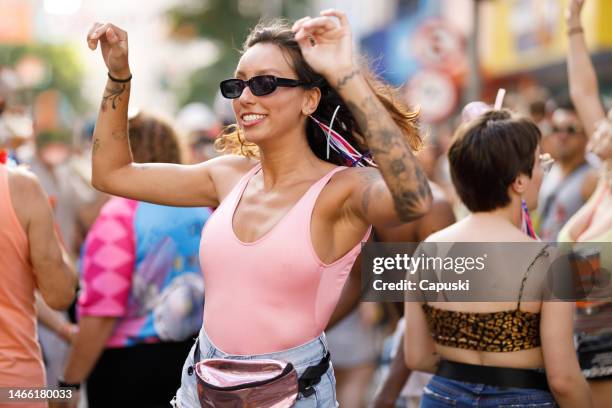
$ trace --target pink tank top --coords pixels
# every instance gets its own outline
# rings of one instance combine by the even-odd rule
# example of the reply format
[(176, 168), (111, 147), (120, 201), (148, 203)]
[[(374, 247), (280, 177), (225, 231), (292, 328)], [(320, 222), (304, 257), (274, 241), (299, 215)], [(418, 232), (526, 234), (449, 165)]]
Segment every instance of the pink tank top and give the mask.
[[(233, 231), (232, 221), (235, 210), (249, 181), (262, 167), (259, 163), (243, 177), (213, 214), (203, 229), (200, 247), (200, 259), (205, 285), (204, 330), (216, 347), (227, 353), (235, 355), (252, 355), (281, 351), (301, 345), (319, 336), (327, 325), (353, 264), (361, 249), (361, 242), (339, 259), (330, 264), (323, 263), (316, 254), (311, 241), (310, 225), (312, 212), (319, 194), (334, 174), (345, 168), (337, 167), (311, 186), (300, 199), (269, 232), (255, 242), (245, 243), (239, 240)], [(371, 230), (370, 226), (362, 241), (368, 240)]]
[[(29, 256), (29, 246), (27, 236), (14, 211), (10, 196), (7, 167), (0, 163), (0, 387), (40, 387), (45, 385), (45, 375), (40, 348), (37, 339), (36, 316), (34, 293), (35, 289), (35, 279)], [(33, 403), (31, 406), (40, 406)], [(0, 407), (4, 406), (0, 401)]]

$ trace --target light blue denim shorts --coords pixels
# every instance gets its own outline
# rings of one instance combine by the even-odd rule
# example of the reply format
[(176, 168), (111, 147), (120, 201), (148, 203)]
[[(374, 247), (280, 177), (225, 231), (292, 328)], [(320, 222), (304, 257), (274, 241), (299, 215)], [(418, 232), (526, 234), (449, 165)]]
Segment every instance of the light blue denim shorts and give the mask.
[[(201, 359), (212, 358), (225, 358), (241, 360), (264, 359), (273, 359), (291, 362), (295, 368), (299, 377), (310, 366), (318, 364), (328, 352), (328, 344), (324, 333), (315, 339), (304, 344), (287, 350), (265, 354), (244, 356), (228, 354), (218, 349), (211, 341), (202, 328), (199, 335)], [(294, 408), (330, 408), (339, 407), (336, 398), (336, 383), (333, 368), (331, 362), (329, 368), (320, 381), (314, 388), (315, 392), (307, 398), (300, 394)], [(195, 343), (185, 361), (182, 371), (181, 385), (176, 394), (175, 398), (171, 401), (171, 405), (176, 408), (200, 408), (197, 392), (195, 374), (189, 375), (188, 368), (194, 364)]]
[(425, 388), (421, 401), (420, 408), (470, 407), (484, 408), (553, 408), (558, 406), (551, 393), (537, 389), (511, 388), (495, 387), (483, 384), (477, 384), (458, 381), (435, 375)]

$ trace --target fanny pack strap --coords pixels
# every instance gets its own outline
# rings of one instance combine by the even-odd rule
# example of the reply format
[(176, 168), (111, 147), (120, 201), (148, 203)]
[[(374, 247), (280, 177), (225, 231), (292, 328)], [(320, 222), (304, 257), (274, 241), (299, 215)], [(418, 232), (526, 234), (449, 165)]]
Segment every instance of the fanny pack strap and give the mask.
[(325, 357), (316, 365), (307, 367), (303, 374), (299, 377), (298, 382), (299, 392), (306, 397), (308, 397), (314, 393), (315, 391), (313, 387), (319, 383), (322, 377), (327, 371), (329, 367), (330, 363), (330, 355), (329, 350)]
[(460, 363), (441, 359), (436, 375), (458, 381), (480, 384), (485, 384), (490, 386), (516, 388), (536, 389), (551, 392), (545, 374), (534, 370), (500, 367), (476, 365)]
[[(330, 352), (328, 351), (325, 357), (316, 365), (307, 367), (303, 374), (298, 378), (298, 390), (304, 397), (308, 397), (315, 392), (314, 387), (316, 385), (320, 382), (321, 378), (327, 371), (330, 365)], [(201, 360), (201, 356), (199, 344), (199, 337), (196, 341), (194, 353), (194, 364)], [(194, 367), (193, 365), (188, 367), (188, 375), (194, 375)]]

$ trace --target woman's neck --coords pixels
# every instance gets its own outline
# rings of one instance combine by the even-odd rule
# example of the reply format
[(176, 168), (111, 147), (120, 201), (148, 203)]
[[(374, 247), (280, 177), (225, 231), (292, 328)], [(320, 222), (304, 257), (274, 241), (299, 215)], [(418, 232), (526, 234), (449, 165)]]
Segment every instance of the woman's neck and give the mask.
[(475, 220), (486, 220), (490, 222), (498, 222), (501, 224), (510, 224), (519, 229), (521, 228), (522, 218), (522, 210), (520, 198), (513, 198), (511, 204), (505, 207), (486, 212), (477, 212), (472, 214), (471, 217)]
[(312, 151), (307, 141), (305, 136), (298, 138), (291, 138), (287, 137), (266, 145), (260, 146), (260, 159), (264, 183), (264, 190), (269, 191), (292, 183), (296, 180), (304, 178), (323, 163)]

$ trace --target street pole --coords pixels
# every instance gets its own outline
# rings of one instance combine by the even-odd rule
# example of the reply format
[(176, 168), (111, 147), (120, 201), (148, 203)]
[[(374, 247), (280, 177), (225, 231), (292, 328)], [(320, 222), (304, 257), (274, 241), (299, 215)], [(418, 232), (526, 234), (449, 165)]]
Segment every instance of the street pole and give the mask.
[(469, 37), (468, 44), (468, 71), (469, 69), (468, 81), (464, 95), (464, 103), (479, 100), (481, 93), (481, 85), (480, 68), (478, 44), (480, 25), (480, 10), (481, 0), (473, 0), (472, 3), (472, 30)]

